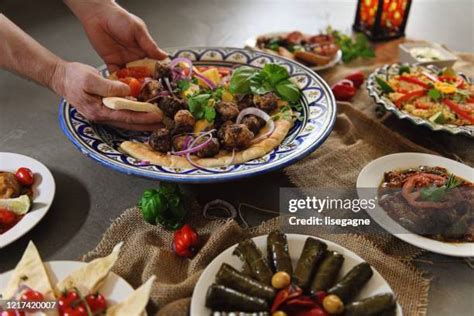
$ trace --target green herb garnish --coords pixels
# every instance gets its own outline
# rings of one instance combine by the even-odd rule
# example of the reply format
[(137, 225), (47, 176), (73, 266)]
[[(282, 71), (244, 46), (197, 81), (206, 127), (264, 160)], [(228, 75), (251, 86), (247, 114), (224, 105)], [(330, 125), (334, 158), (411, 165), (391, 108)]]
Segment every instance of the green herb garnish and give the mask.
[(409, 66), (403, 65), (401, 67), (400, 65), (399, 71), (399, 75), (403, 75), (405, 73), (410, 73), (411, 71)]
[(434, 89), (430, 89), (428, 92), (428, 96), (435, 102), (436, 102), (440, 101), (443, 95), (442, 94), (439, 90)]
[(355, 59), (360, 57), (365, 58), (371, 58), (375, 57), (375, 52), (371, 46), (369, 42), (367, 37), (362, 33), (357, 33), (354, 38), (348, 35), (332, 29), (331, 27), (327, 27), (327, 34), (331, 35), (335, 38), (335, 43), (339, 46), (342, 52), (342, 58), (345, 63), (347, 63)]
[(216, 112), (214, 107), (212, 106), (210, 101), (213, 95), (209, 93), (202, 94), (196, 95), (188, 98), (188, 106), (190, 111), (197, 120), (204, 118), (209, 122), (213, 122), (216, 116)]
[(375, 78), (376, 82), (385, 94), (386, 93), (390, 93), (394, 92), (394, 90), (386, 81), (381, 78), (377, 76)]
[(447, 193), (452, 189), (459, 186), (459, 185), (463, 182), (459, 180), (452, 174), (451, 174), (445, 183), (445, 184), (439, 187), (433, 185), (426, 188), (422, 188), (420, 191), (420, 196), (422, 200), (429, 201), (437, 202), (442, 201), (444, 197), (446, 193)]

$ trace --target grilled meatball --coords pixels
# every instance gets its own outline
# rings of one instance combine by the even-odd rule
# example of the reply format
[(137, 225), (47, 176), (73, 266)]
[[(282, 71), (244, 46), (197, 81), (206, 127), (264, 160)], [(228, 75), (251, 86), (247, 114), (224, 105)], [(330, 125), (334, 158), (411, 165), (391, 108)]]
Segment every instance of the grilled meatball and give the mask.
[(241, 95), (237, 97), (237, 104), (239, 111), (240, 111), (248, 107), (255, 107), (255, 105), (253, 101), (253, 96), (249, 94), (247, 95)]
[[(220, 146), (218, 141), (216, 138), (212, 138), (210, 142), (203, 148), (196, 152), (196, 155), (201, 158), (205, 158), (212, 157), (219, 153)], [(196, 146), (197, 145), (204, 143), (208, 139), (206, 137), (203, 137), (196, 142)]]
[(279, 100), (278, 96), (272, 92), (269, 92), (265, 94), (260, 96), (254, 96), (253, 100), (257, 107), (262, 110), (268, 113), (275, 109), (277, 107), (277, 103)]
[(188, 108), (187, 107), (186, 101), (177, 97), (173, 96), (168, 96), (158, 99), (158, 106), (165, 114), (166, 115), (172, 118), (174, 118), (175, 114), (180, 110)]
[(180, 151), (185, 150), (189, 144), (192, 140), (187, 140), (192, 137), (189, 135), (182, 135), (174, 137), (173, 136), (172, 143), (173, 147), (175, 151)]
[(231, 124), (224, 126), (221, 135), (221, 145), (227, 149), (235, 149), (239, 150), (244, 149), (250, 146), (251, 142), (255, 135), (248, 129), (246, 125), (242, 124)]
[(236, 119), (239, 113), (239, 110), (236, 104), (231, 102), (227, 102), (221, 101), (223, 102), (219, 102), (216, 106), (216, 110), (219, 115), (221, 120), (226, 121), (230, 120), (232, 121)]
[(155, 79), (166, 78), (171, 79), (171, 75), (172, 73), (171, 68), (167, 65), (160, 63), (156, 63), (154, 77)]
[(263, 119), (254, 115), (247, 115), (242, 119), (241, 123), (247, 126), (248, 129), (256, 135), (257, 135), (260, 130), (266, 123)]
[(224, 137), (225, 129), (229, 126), (233, 124), (235, 124), (231, 121), (227, 121), (221, 124), (220, 124), (219, 128), (217, 132), (217, 137), (222, 144), (222, 140)]
[(189, 110), (179, 110), (174, 116), (174, 120), (175, 124), (174, 129), (175, 129), (174, 134), (184, 133), (188, 133), (193, 131), (196, 121), (194, 117)]
[(152, 148), (158, 151), (163, 152), (169, 152), (171, 149), (171, 136), (170, 131), (166, 128), (159, 128), (152, 133), (149, 139), (149, 143)]
[(14, 198), (18, 197), (20, 195), (22, 187), (21, 186), (14, 174), (9, 172), (0, 172), (0, 199)]
[(151, 79), (148, 83), (144, 85), (138, 97), (138, 100), (143, 102), (153, 98), (157, 96), (162, 90), (163, 92), (163, 87), (160, 81)]

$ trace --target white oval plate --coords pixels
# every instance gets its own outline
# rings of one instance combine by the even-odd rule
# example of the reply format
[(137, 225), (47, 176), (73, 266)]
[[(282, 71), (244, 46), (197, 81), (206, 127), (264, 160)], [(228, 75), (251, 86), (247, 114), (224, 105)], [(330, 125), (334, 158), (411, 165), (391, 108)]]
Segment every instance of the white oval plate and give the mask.
[[(247, 47), (254, 50), (261, 51), (260, 49), (256, 47), (257, 38), (261, 36), (269, 37), (276, 36), (282, 36), (280, 35), (288, 34), (288, 32), (272, 32), (270, 33), (262, 34), (256, 37), (252, 37), (246, 40), (245, 43), (245, 47)], [(329, 69), (335, 66), (341, 61), (342, 57), (342, 50), (341, 52), (340, 48), (332, 60), (327, 64), (320, 66), (306, 66), (309, 68), (315, 71), (320, 71), (324, 70)], [(275, 52), (274, 54), (280, 57), (284, 58), (286, 58), (282, 56)], [(292, 59), (290, 59), (296, 62), (300, 62), (298, 60)]]
[[(401, 169), (414, 168), (420, 166), (429, 166), (433, 167), (438, 166), (445, 168), (453, 174), (464, 178), (469, 181), (474, 182), (474, 169), (461, 163), (439, 156), (420, 153), (398, 153), (381, 157), (373, 161), (365, 166), (360, 173), (357, 180), (357, 190), (360, 199), (373, 199), (377, 190), (369, 190), (366, 188), (378, 188), (383, 179), (384, 172), (394, 170)], [(394, 220), (377, 204), (375, 209), (366, 211), (379, 225), (393, 235), (402, 240), (417, 247), (436, 253), (450, 256), (463, 257), (474, 257), (474, 243), (451, 243), (438, 241), (409, 232)]]
[(53, 201), (56, 187), (54, 179), (50, 171), (45, 165), (30, 157), (23, 155), (11, 153), (0, 152), (0, 171), (6, 171), (14, 173), (19, 167), (26, 167), (32, 170), (34, 174), (33, 193), (33, 199), (31, 208), (27, 214), (13, 227), (3, 234), (0, 234), (0, 249), (8, 245), (27, 233), (43, 218), (49, 209)]
[[(191, 304), (190, 316), (210, 315), (211, 311), (205, 305), (205, 299), (208, 288), (214, 282), (216, 274), (223, 263), (227, 263), (239, 270), (242, 266), (242, 262), (237, 256), (231, 255), (237, 245), (233, 245), (227, 249), (218, 256), (209, 264), (201, 275), (193, 292)], [(382, 293), (390, 293), (394, 294), (389, 285), (379, 273), (373, 268), (374, 273), (370, 281), (364, 287), (355, 299), (362, 298)], [(345, 259), (339, 275), (340, 277), (346, 273), (354, 266), (365, 261), (353, 252), (335, 243), (323, 239), (317, 238), (327, 243), (328, 249), (336, 251), (344, 255)], [(316, 238), (317, 237), (297, 234), (286, 234), (287, 236), (289, 251), (293, 266), (295, 266), (300, 256), (305, 242), (308, 237)], [(266, 253), (266, 247), (267, 235), (252, 238), (256, 245), (263, 253)], [(401, 316), (402, 312), (401, 308), (398, 304), (396, 316)]]
[[(99, 292), (106, 298), (109, 303), (115, 304), (124, 300), (134, 291), (131, 285), (122, 278), (111, 271), (102, 286), (100, 287)], [(49, 273), (53, 286), (66, 277), (74, 271), (84, 266), (87, 263), (72, 261), (51, 261), (45, 263), (46, 268)], [(7, 284), (13, 271), (13, 270), (0, 274), (0, 284)]]

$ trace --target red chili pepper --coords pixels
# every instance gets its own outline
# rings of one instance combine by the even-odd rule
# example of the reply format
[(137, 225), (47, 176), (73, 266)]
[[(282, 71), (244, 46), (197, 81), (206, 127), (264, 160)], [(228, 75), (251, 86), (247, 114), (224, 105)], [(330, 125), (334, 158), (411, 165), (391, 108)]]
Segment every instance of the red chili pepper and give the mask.
[(399, 88), (397, 88), (396, 91), (398, 93), (403, 93), (404, 94), (409, 93), (409, 91), (405, 89)]
[(358, 89), (364, 82), (365, 80), (365, 76), (363, 72), (359, 71), (357, 71), (345, 77), (345, 79), (352, 81), (354, 85), (354, 87)]
[(426, 83), (418, 79), (418, 78), (406, 76), (400, 76), (399, 79), (403, 81), (411, 83), (416, 84), (426, 89), (429, 88), (429, 85)]
[(429, 109), (430, 107), (430, 105), (422, 102), (420, 102), (419, 101), (415, 103), (415, 107), (419, 109)]
[(290, 299), (295, 298), (301, 296), (302, 293), (302, 289), (295, 285), (291, 285), (279, 291), (278, 292), (274, 298), (271, 310), (273, 314), (276, 310), (279, 310), (280, 306)]
[(191, 258), (195, 255), (197, 251), (197, 247), (199, 243), (199, 237), (197, 233), (189, 224), (185, 224), (182, 228), (178, 230), (174, 233), (173, 244), (173, 249), (179, 256)]
[(337, 101), (350, 101), (355, 95), (357, 91), (355, 87), (346, 84), (340, 83), (336, 84), (332, 86), (332, 91)]
[(471, 112), (465, 110), (458, 104), (448, 99), (444, 99), (443, 102), (445, 104), (454, 112), (460, 117), (468, 121), (473, 124), (474, 124), (474, 116), (471, 115)]
[(461, 88), (464, 84), (464, 79), (461, 77), (457, 77), (442, 75), (444, 76), (440, 76), (438, 79), (443, 82), (456, 83), (456, 87), (459, 88)]
[(414, 97), (423, 96), (425, 96), (427, 92), (425, 91), (427, 90), (417, 90), (412, 92), (411, 92), (404, 95), (400, 97), (395, 101), (395, 105), (399, 108), (401, 108), (403, 102), (405, 102), (409, 100)]

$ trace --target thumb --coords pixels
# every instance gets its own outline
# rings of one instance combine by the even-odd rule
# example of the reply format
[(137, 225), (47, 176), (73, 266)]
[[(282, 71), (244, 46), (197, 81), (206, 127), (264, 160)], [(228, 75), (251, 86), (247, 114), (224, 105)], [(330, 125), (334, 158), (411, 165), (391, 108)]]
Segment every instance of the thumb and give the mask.
[(99, 76), (97, 81), (90, 86), (89, 92), (103, 97), (112, 97), (110, 96), (122, 97), (130, 95), (131, 91), (128, 85), (120, 81), (107, 79)]
[(158, 47), (158, 46), (152, 38), (148, 31), (145, 27), (141, 27), (138, 31), (137, 41), (141, 49), (146, 53), (147, 57), (154, 59), (162, 60), (168, 57), (168, 54), (164, 51)]

